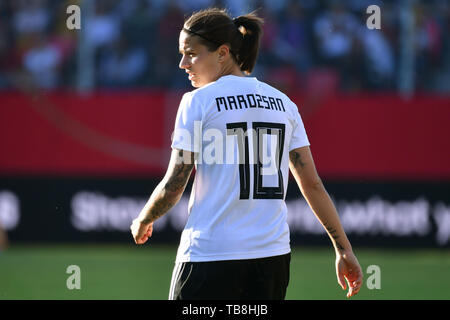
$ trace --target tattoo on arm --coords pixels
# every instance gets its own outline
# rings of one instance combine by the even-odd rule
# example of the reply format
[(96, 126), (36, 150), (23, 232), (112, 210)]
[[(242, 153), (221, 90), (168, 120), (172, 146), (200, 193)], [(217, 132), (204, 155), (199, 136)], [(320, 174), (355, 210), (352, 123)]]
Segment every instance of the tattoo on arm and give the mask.
[(300, 153), (296, 152), (297, 151), (293, 151), (289, 153), (290, 160), (293, 164), (296, 167), (300, 166), (303, 169), (306, 164), (302, 161)]
[(183, 150), (179, 150), (177, 156), (176, 164), (175, 164), (169, 177), (164, 187), (171, 192), (175, 192), (185, 188), (187, 182), (190, 175), (192, 171), (194, 162), (194, 158), (193, 153), (190, 159), (185, 162), (183, 158)]
[(336, 246), (339, 250), (344, 250), (344, 248), (337, 240), (339, 237), (340, 236), (336, 235), (337, 230), (331, 227), (326, 224), (324, 224), (324, 226), (328, 232), (330, 236), (334, 239)]
[(144, 223), (148, 223), (154, 221), (171, 209), (178, 201), (180, 196), (184, 190), (191, 174), (194, 164), (194, 159), (193, 152), (191, 158), (186, 161), (183, 160), (183, 150), (179, 150), (175, 164), (173, 164), (165, 179), (158, 185), (157, 189), (159, 192), (149, 206), (149, 208), (143, 221)]

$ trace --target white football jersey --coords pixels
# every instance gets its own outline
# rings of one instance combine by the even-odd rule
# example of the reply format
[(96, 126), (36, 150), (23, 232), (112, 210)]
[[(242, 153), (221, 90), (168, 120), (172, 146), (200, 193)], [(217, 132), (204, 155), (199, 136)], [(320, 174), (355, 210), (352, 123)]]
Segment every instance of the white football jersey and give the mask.
[(285, 94), (253, 77), (242, 77), (227, 75), (203, 87), (187, 93), (183, 97), (178, 110), (172, 144), (173, 148), (195, 152), (197, 156), (195, 162), (196, 173), (189, 202), (189, 216), (181, 237), (176, 262), (228, 260), (260, 258), (290, 253), (290, 240), (285, 199), (289, 175), (289, 150), (310, 145), (297, 107)]

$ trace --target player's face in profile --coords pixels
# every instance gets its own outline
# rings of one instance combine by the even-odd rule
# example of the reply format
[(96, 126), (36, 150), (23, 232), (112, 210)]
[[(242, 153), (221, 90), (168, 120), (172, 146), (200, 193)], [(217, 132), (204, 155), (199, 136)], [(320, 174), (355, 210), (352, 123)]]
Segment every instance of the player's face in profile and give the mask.
[(208, 48), (200, 43), (199, 37), (189, 35), (186, 31), (181, 31), (179, 39), (179, 50), (182, 57), (179, 66), (180, 68), (185, 70), (189, 75), (189, 79), (193, 87), (199, 88), (219, 78), (220, 71), (219, 56), (217, 51), (212, 52), (208, 50)]

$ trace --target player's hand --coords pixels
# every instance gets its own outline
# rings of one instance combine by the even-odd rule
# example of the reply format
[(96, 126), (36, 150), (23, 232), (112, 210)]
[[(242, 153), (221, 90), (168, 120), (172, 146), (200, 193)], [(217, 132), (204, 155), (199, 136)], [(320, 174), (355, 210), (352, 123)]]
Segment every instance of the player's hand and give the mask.
[(339, 284), (343, 290), (347, 290), (347, 282), (349, 289), (347, 293), (347, 299), (354, 295), (358, 293), (362, 285), (363, 281), (363, 275), (361, 267), (355, 255), (351, 252), (346, 252), (337, 254), (336, 259), (336, 269), (337, 279)]
[(136, 218), (137, 219), (134, 219), (132, 224), (130, 227), (132, 235), (136, 244), (144, 244), (152, 234), (153, 230), (153, 222), (149, 223), (143, 223), (140, 219)]

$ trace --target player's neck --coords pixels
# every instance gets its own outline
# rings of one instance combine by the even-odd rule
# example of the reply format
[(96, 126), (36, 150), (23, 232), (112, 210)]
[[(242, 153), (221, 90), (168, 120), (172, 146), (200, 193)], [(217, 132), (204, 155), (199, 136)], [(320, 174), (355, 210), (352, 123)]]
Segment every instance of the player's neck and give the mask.
[(231, 64), (225, 67), (224, 68), (219, 77), (219, 78), (224, 76), (231, 75), (242, 77), (246, 76), (245, 75), (235, 63), (229, 63)]

